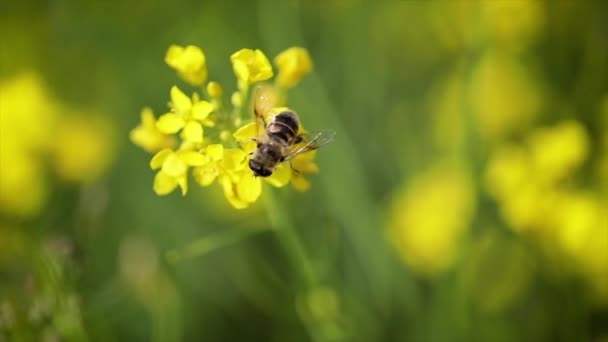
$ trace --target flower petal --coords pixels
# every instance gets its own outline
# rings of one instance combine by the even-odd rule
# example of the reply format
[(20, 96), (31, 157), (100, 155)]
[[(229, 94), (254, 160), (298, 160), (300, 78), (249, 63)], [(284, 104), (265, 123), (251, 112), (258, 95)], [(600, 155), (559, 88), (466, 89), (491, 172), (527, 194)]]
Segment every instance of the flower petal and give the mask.
[(182, 175), (176, 178), (178, 184), (181, 190), (182, 194), (182, 196), (185, 196), (187, 194), (188, 188), (188, 182), (187, 175), (185, 174)]
[(292, 175), (292, 171), (289, 165), (285, 163), (281, 163), (273, 172), (272, 175), (264, 179), (267, 181), (267, 182), (276, 187), (282, 187), (289, 183)]
[(141, 112), (141, 118), (142, 126), (145, 127), (153, 128), (155, 125), (156, 120), (153, 113), (152, 109), (148, 107), (144, 107)]
[(176, 153), (170, 153), (166, 158), (162, 166), (162, 171), (170, 176), (174, 177), (178, 177), (186, 173), (187, 167), (186, 163), (180, 159)]
[(254, 138), (258, 136), (257, 130), (257, 126), (255, 122), (251, 122), (243, 126), (236, 131), (233, 135), (233, 136), (239, 143), (248, 142)]
[(233, 207), (237, 209), (243, 209), (248, 207), (249, 203), (239, 199), (236, 195), (234, 183), (231, 181), (229, 177), (221, 177), (219, 180), (223, 190), (226, 198)]
[(186, 123), (182, 132), (182, 138), (187, 141), (194, 143), (203, 143), (203, 129), (202, 125), (198, 121), (191, 120)]
[(277, 84), (282, 87), (286, 88), (290, 88), (296, 85), (302, 78), (302, 77), (311, 72), (312, 68), (312, 61), (308, 52), (306, 49), (299, 47), (292, 47), (282, 52), (276, 57), (274, 61), (280, 71), (277, 77)]
[(173, 86), (170, 91), (171, 97), (171, 106), (177, 113), (182, 114), (188, 112), (192, 107), (192, 103), (191, 99), (182, 92), (177, 86)]
[(162, 171), (161, 171), (156, 174), (154, 181), (153, 189), (156, 194), (161, 196), (166, 195), (172, 192), (177, 186), (177, 179), (168, 175)]
[(155, 169), (159, 169), (163, 164), (169, 155), (173, 153), (172, 149), (168, 148), (165, 148), (154, 155), (150, 162), (150, 167), (155, 170)]
[(156, 128), (163, 133), (168, 134), (172, 134), (178, 132), (185, 124), (185, 122), (181, 116), (174, 113), (169, 113), (162, 115), (156, 123)]
[(212, 144), (207, 146), (206, 150), (206, 154), (209, 159), (213, 161), (218, 161), (224, 158), (224, 148), (222, 144)]
[(224, 149), (224, 157), (222, 161), (222, 167), (227, 170), (234, 171), (238, 171), (244, 169), (246, 166), (246, 154), (243, 150), (239, 149)]
[(203, 166), (195, 168), (193, 171), (193, 175), (196, 181), (202, 186), (207, 186), (213, 183), (213, 182), (219, 175), (219, 170), (215, 163), (210, 163)]
[(178, 156), (186, 165), (191, 166), (201, 166), (205, 164), (207, 160), (203, 154), (190, 150), (184, 150), (177, 152)]
[(302, 160), (298, 161), (294, 159), (292, 163), (293, 168), (298, 171), (304, 173), (317, 173), (319, 172), (319, 168), (313, 161), (309, 160)]
[(206, 101), (199, 101), (192, 106), (192, 118), (201, 121), (205, 120), (208, 116), (214, 109), (214, 107), (210, 102)]
[(237, 184), (237, 191), (238, 197), (242, 200), (246, 202), (251, 203), (255, 202), (260, 196), (262, 191), (262, 186), (261, 179), (257, 177), (254, 177), (252, 173), (246, 171), (246, 174), (242, 176), (240, 180)]
[(273, 76), (273, 72), (272, 67), (270, 63), (267, 58), (261, 50), (257, 49), (255, 51), (255, 63), (253, 68), (251, 68), (255, 71), (251, 73), (250, 78), (251, 82), (263, 81), (268, 79)]
[(294, 173), (294, 174), (291, 179), (291, 183), (292, 185), (297, 191), (304, 192), (309, 190), (311, 186), (311, 183), (305, 177), (300, 174)]

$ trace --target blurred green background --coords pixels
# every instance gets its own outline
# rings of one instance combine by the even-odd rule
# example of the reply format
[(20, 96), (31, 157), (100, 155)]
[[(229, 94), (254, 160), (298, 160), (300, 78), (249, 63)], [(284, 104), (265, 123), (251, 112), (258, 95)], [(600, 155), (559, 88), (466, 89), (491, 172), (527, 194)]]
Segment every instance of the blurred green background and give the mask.
[[(261, 1), (188, 1), (147, 3), (132, 1), (13, 1), (0, 4), (0, 341), (214, 340), (218, 341), (608, 341), (608, 3), (600, 1), (349, 1)], [(290, 93), (290, 103), (307, 127), (336, 129), (337, 139), (318, 153), (319, 174), (312, 177), (313, 188), (305, 194), (282, 188), (242, 212), (227, 205), (218, 186), (194, 189), (186, 196), (157, 197), (152, 191), (153, 171), (148, 168), (149, 156), (127, 139), (144, 105), (163, 113), (172, 84), (188, 88), (162, 60), (170, 44), (197, 45), (205, 50), (210, 77), (228, 88), (235, 82), (228, 56), (241, 48), (260, 48), (270, 57), (293, 45), (309, 49), (316, 70)]]

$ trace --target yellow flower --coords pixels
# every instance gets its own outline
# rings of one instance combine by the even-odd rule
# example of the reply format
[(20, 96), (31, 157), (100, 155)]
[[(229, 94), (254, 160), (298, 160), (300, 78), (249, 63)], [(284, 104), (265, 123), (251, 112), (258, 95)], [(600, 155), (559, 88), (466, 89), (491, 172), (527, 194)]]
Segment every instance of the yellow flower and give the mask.
[(133, 143), (141, 147), (148, 152), (156, 152), (164, 148), (175, 146), (175, 139), (168, 135), (162, 133), (156, 126), (156, 119), (151, 109), (147, 107), (141, 111), (141, 121), (140, 125), (133, 129), (130, 133), (130, 138)]
[(453, 261), (457, 254), (460, 241), (472, 219), (476, 203), (473, 183), (465, 170), (457, 167), (443, 166), (437, 166), (429, 172), (416, 177), (410, 185), (394, 201), (391, 220), (388, 233), (390, 238), (406, 264), (426, 274), (435, 274), (447, 268)]
[(154, 156), (150, 162), (150, 167), (154, 170), (160, 169), (155, 178), (154, 183), (154, 190), (157, 195), (165, 195), (171, 193), (179, 185), (184, 196), (187, 192), (188, 188), (187, 172), (189, 167), (195, 167), (203, 165), (206, 161), (205, 157), (201, 154), (192, 150), (181, 150), (176, 152), (171, 149), (167, 148), (160, 151)]
[(39, 213), (45, 202), (49, 191), (44, 161), (41, 155), (48, 151), (56, 137), (55, 127), (60, 109), (49, 93), (42, 79), (34, 72), (25, 72), (10, 78), (0, 80), (0, 211), (12, 217), (32, 217)]
[(193, 143), (202, 143), (203, 139), (203, 125), (210, 126), (214, 124), (208, 117), (211, 112), (215, 109), (213, 105), (206, 101), (200, 101), (194, 96), (194, 101), (183, 93), (176, 85), (171, 88), (171, 112), (162, 115), (156, 123), (156, 127), (163, 133), (168, 134), (173, 134), (183, 129), (181, 136), (186, 142)]
[(204, 164), (194, 169), (193, 174), (196, 181), (202, 186), (206, 186), (211, 185), (216, 178), (223, 172), (222, 166), (222, 162), (224, 157), (224, 146), (220, 144), (212, 144), (207, 146), (204, 156), (205, 160)]
[(207, 146), (205, 153), (205, 163), (194, 169), (193, 174), (196, 181), (203, 186), (209, 186), (217, 179), (223, 190), (225, 196), (231, 205), (239, 210), (247, 207), (258, 199), (261, 194), (261, 180), (253, 176), (253, 173), (248, 169), (246, 161), (246, 153), (240, 149), (225, 149), (220, 143)]
[(246, 87), (255, 82), (267, 80), (273, 76), (272, 68), (267, 58), (261, 50), (242, 49), (231, 55), (231, 60), (233, 65), (233, 69), (239, 81), (240, 88)]
[(511, 135), (522, 131), (534, 121), (542, 108), (543, 100), (542, 88), (521, 63), (507, 54), (503, 54), (496, 52), (488, 52), (483, 56), (473, 72), (471, 89), (470, 94), (472, 94), (471, 102), (482, 136), (490, 141), (495, 142)]
[(196, 86), (201, 85), (206, 81), (207, 75), (206, 60), (203, 51), (198, 47), (190, 45), (185, 47), (176, 45), (172, 45), (168, 50), (165, 57), (165, 62), (171, 67), (176, 70), (178, 74), (182, 79), (191, 84)]
[(275, 65), (277, 65), (279, 72), (276, 81), (279, 86), (285, 88), (290, 88), (296, 85), (306, 75), (312, 71), (313, 66), (312, 61), (308, 52), (306, 49), (299, 47), (292, 47), (278, 54), (274, 60)]
[(223, 90), (221, 86), (218, 82), (214, 82), (212, 81), (207, 84), (206, 90), (210, 97), (215, 98), (219, 98), (223, 95)]
[(66, 181), (85, 183), (92, 182), (102, 174), (109, 165), (113, 154), (113, 128), (105, 117), (91, 115), (76, 114), (62, 118), (59, 123), (52, 153), (55, 167), (57, 174)]
[(589, 154), (589, 140), (588, 135), (584, 127), (579, 123), (575, 121), (565, 121), (552, 128), (544, 128), (536, 130), (529, 139), (534, 165), (538, 174), (548, 181), (556, 181), (570, 174), (586, 160)]
[(310, 190), (311, 184), (304, 176), (304, 174), (309, 173), (318, 173), (319, 169), (317, 165), (313, 161), (316, 155), (316, 151), (312, 151), (300, 155), (294, 158), (291, 165), (296, 172), (292, 172), (291, 181), (292, 186), (297, 190), (302, 192)]

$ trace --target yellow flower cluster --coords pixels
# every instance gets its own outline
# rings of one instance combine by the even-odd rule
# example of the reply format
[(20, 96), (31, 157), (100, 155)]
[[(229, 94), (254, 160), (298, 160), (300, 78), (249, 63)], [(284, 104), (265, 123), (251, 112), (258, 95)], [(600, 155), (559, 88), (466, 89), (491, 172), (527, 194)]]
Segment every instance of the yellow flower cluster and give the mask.
[(590, 139), (584, 127), (576, 121), (564, 121), (552, 127), (535, 129), (527, 138), (525, 144), (516, 145), (512, 144), (502, 146), (491, 156), (486, 170), (485, 179), (486, 188), (499, 204), (501, 214), (512, 229), (542, 243), (551, 256), (559, 255), (576, 264), (576, 269), (580, 270), (594, 286), (608, 297), (608, 247), (608, 230), (606, 226), (606, 214), (608, 207), (602, 198), (605, 194), (578, 186), (576, 180), (577, 172), (588, 158), (590, 153)]
[[(231, 94), (230, 102), (234, 108), (225, 108), (222, 97), (224, 93), (222, 86), (213, 80), (189, 96), (175, 85), (170, 89), (169, 111), (156, 119), (151, 109), (145, 107), (141, 114), (141, 123), (130, 132), (131, 142), (154, 154), (150, 162), (150, 167), (157, 171), (153, 186), (154, 192), (159, 195), (167, 195), (179, 187), (183, 196), (188, 192), (189, 174), (200, 186), (205, 187), (217, 182), (221, 187), (226, 198), (232, 206), (239, 209), (246, 208), (257, 200), (262, 192), (262, 179), (255, 176), (248, 166), (248, 161), (256, 147), (255, 138), (261, 133), (256, 124), (253, 113), (249, 113), (254, 87), (269, 100), (270, 105), (263, 109), (267, 122), (284, 106), (286, 91), (299, 83), (304, 76), (312, 71), (312, 62), (307, 50), (299, 47), (292, 47), (280, 53), (274, 61), (279, 71), (274, 83), (261, 83), (274, 77), (273, 69), (266, 55), (260, 50), (242, 49), (232, 54), (230, 58), (237, 81), (237, 90)], [(193, 86), (203, 86), (207, 79), (206, 57), (201, 49), (195, 46), (174, 46), (167, 51), (165, 61), (185, 81)], [(290, 183), (296, 190), (305, 191), (310, 188), (310, 183), (303, 174), (319, 172), (314, 160), (314, 151), (294, 157), (290, 165), (280, 164), (265, 181), (275, 187), (282, 187)]]
[(390, 215), (388, 235), (406, 264), (416, 270), (430, 275), (434, 275), (444, 270), (451, 265), (458, 254), (460, 241), (466, 233), (475, 211), (476, 203), (472, 180), (468, 173), (463, 167), (450, 165), (437, 165), (428, 171), (415, 177), (405, 190), (394, 199)]
[(0, 213), (15, 217), (32, 217), (39, 213), (45, 204), (52, 180), (49, 176), (48, 165), (52, 166), (52, 172), (61, 180), (74, 183), (88, 183), (97, 179), (108, 166), (112, 156), (113, 146), (111, 142), (112, 126), (104, 117), (67, 106), (51, 96), (50, 92), (39, 75), (33, 71), (27, 71), (5, 79), (0, 79), (0, 124)]

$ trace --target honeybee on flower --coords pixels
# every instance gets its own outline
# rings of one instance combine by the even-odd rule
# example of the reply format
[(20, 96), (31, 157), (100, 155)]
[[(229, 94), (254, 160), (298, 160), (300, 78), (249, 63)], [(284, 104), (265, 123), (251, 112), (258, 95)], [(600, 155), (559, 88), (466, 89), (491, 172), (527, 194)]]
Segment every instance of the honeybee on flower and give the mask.
[[(274, 60), (279, 72), (273, 83), (267, 83), (274, 75), (271, 63), (262, 50), (242, 49), (232, 54), (230, 58), (237, 81), (237, 90), (230, 94), (230, 102), (223, 101), (224, 89), (218, 82), (211, 81), (206, 83), (208, 74), (205, 55), (202, 49), (191, 45), (185, 47), (174, 45), (169, 48), (165, 57), (166, 63), (175, 70), (181, 79), (201, 90), (189, 96), (177, 86), (173, 86), (170, 91), (169, 111), (156, 119), (150, 109), (146, 109), (142, 115), (142, 123), (131, 132), (131, 141), (149, 152), (155, 153), (149, 164), (156, 172), (153, 189), (157, 195), (167, 195), (179, 187), (183, 196), (187, 193), (190, 173), (198, 186), (207, 187), (216, 182), (220, 185), (228, 202), (235, 208), (242, 209), (257, 201), (261, 194), (264, 182), (276, 187), (282, 187), (290, 183), (297, 191), (307, 191), (311, 185), (304, 175), (319, 172), (318, 166), (314, 162), (315, 150), (333, 140), (336, 133), (332, 130), (306, 132), (303, 128), (300, 119), (285, 103), (287, 91), (299, 83), (303, 77), (312, 71), (312, 62), (307, 50), (300, 47), (292, 47), (280, 53)], [(227, 103), (231, 103), (233, 108), (225, 108)]]

